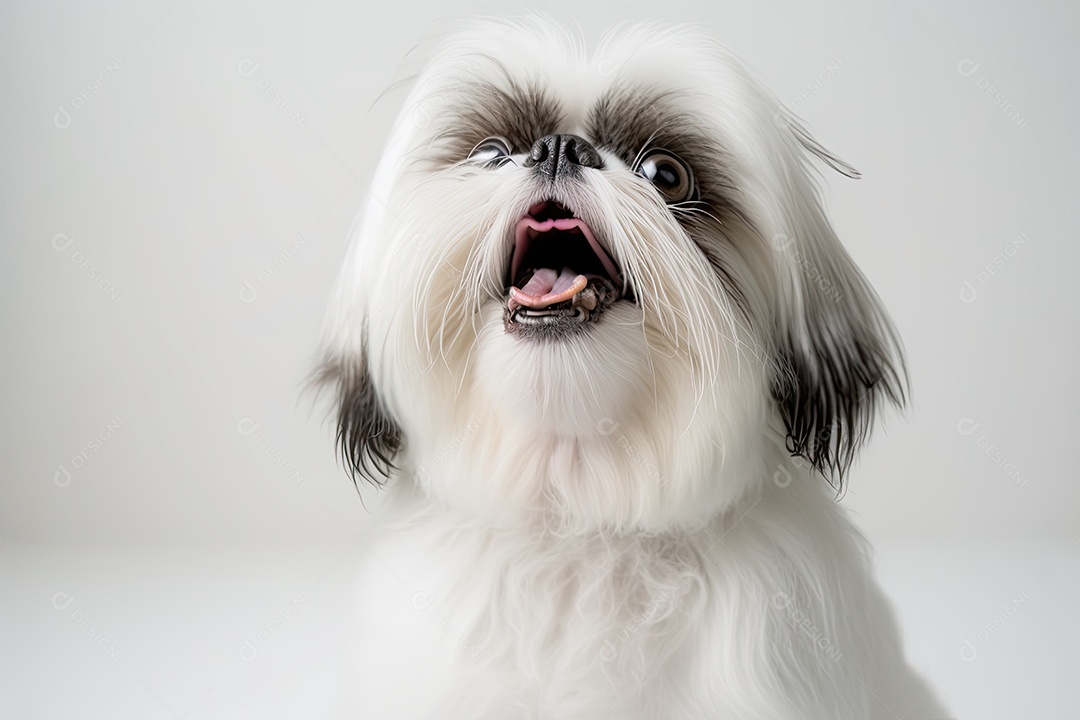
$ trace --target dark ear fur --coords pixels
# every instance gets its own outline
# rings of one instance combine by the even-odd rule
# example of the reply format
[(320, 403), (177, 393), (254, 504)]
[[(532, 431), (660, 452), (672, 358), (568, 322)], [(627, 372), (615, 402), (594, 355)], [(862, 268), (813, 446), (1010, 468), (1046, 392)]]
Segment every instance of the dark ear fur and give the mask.
[[(779, 406), (787, 434), (787, 448), (792, 455), (802, 457), (840, 489), (844, 474), (862, 443), (866, 440), (883, 403), (887, 401), (902, 407), (906, 398), (903, 362), (892, 326), (871, 328), (849, 319), (839, 319), (841, 332), (830, 332), (834, 318), (829, 322), (810, 322), (808, 343), (795, 342), (790, 336), (782, 343), (773, 394)], [(883, 338), (876, 333), (883, 329), (888, 332)]]
[[(773, 248), (788, 255), (786, 262), (796, 288), (791, 296), (793, 304), (779, 321), (775, 380), (772, 391), (786, 429), (788, 451), (806, 460), (840, 490), (845, 473), (862, 443), (866, 440), (883, 405), (888, 402), (900, 407), (906, 402), (907, 383), (901, 342), (877, 295), (837, 239), (817, 199), (797, 209), (792, 224), (795, 237), (780, 236)], [(818, 144), (793, 118), (787, 125), (803, 149), (843, 174), (857, 179), (858, 172)]]
[(321, 387), (329, 386), (336, 391), (337, 421), (336, 438), (340, 455), (354, 483), (360, 476), (376, 486), (384, 485), (394, 467), (394, 462), (403, 444), (401, 429), (390, 415), (376, 392), (369, 373), (365, 352), (358, 362), (347, 363), (337, 358), (324, 361), (312, 380), (312, 384)]

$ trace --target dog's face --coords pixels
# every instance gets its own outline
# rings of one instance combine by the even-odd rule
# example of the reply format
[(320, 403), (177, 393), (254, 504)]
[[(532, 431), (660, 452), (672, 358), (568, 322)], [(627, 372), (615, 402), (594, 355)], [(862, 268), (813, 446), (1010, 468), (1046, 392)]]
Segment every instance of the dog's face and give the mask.
[(773, 473), (784, 452), (802, 456), (825, 474), (840, 473), (867, 431), (881, 397), (899, 400), (903, 392), (898, 342), (871, 289), (845, 253), (824, 216), (807, 168), (814, 156), (845, 172), (851, 169), (824, 153), (723, 47), (690, 31), (641, 26), (614, 32), (588, 57), (559, 31), (539, 21), (479, 23), (444, 43), (418, 80), (388, 145), (329, 313), (322, 379), (337, 382), (341, 443), (354, 469), (370, 478), (412, 478), (442, 501), (498, 515), (517, 509), (582, 527), (662, 528), (708, 518)]

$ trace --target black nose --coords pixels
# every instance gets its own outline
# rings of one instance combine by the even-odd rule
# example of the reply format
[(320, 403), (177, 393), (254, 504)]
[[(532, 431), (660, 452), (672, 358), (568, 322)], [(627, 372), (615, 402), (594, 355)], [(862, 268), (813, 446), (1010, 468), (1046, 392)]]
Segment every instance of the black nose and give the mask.
[(604, 163), (597, 150), (585, 139), (575, 135), (548, 135), (536, 141), (524, 163), (527, 168), (535, 166), (536, 172), (553, 180), (558, 176), (571, 175), (575, 173), (582, 167), (601, 169)]

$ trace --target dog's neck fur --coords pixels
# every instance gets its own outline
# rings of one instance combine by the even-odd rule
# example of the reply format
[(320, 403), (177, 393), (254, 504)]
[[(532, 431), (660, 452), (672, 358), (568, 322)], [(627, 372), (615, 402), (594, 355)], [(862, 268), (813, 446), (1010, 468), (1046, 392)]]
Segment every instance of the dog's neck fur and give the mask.
[[(780, 687), (789, 684), (783, 674), (807, 665), (816, 654), (853, 652), (862, 640), (849, 635), (840, 609), (827, 603), (821, 589), (838, 583), (849, 568), (863, 562), (861, 541), (824, 490), (821, 479), (796, 467), (788, 486), (757, 482), (756, 489), (696, 529), (674, 528), (659, 532), (598, 530), (566, 533), (561, 524), (540, 516), (519, 523), (446, 506), (405, 483), (394, 489), (396, 528), (387, 538), (417, 535), (431, 551), (426, 564), (468, 570), (436, 580), (441, 610), (461, 632), (461, 652), (478, 676), (500, 677), (517, 692), (524, 686), (556, 706), (566, 688), (580, 687), (582, 667), (596, 672), (592, 684), (635, 709), (659, 701), (652, 684), (671, 677), (673, 667), (716, 651), (718, 642), (738, 661), (725, 668), (715, 682), (732, 687)], [(792, 606), (813, 622), (817, 639), (827, 643), (825, 650), (790, 618)], [(847, 664), (813, 662), (832, 674), (849, 672)], [(811, 683), (803, 691), (806, 708), (818, 702)], [(718, 623), (729, 630), (723, 637), (703, 630)]]

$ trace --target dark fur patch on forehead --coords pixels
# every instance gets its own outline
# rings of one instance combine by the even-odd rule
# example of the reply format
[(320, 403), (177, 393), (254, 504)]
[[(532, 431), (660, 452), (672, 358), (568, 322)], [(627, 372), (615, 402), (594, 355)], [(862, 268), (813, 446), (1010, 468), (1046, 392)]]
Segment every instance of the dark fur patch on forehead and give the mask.
[(480, 56), (500, 71), (501, 79), (498, 83), (466, 73), (450, 91), (454, 96), (441, 109), (438, 125), (439, 134), (429, 140), (433, 145), (435, 159), (448, 165), (463, 160), (480, 141), (491, 136), (501, 136), (509, 141), (512, 153), (523, 153), (529, 151), (535, 141), (546, 135), (556, 133), (563, 121), (563, 112), (537, 78), (522, 82), (515, 79), (501, 62), (490, 56)]

